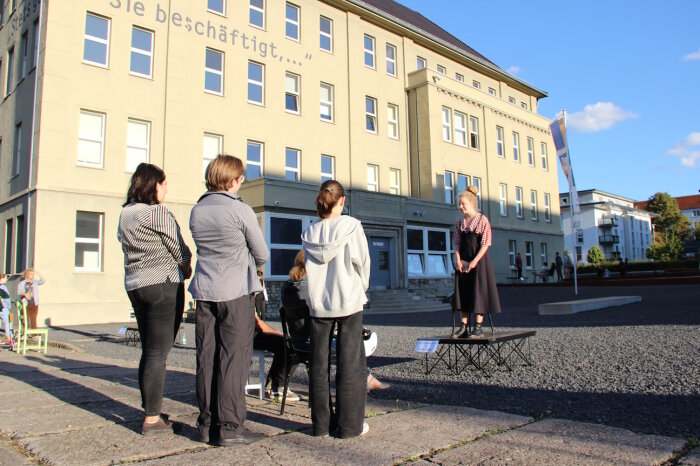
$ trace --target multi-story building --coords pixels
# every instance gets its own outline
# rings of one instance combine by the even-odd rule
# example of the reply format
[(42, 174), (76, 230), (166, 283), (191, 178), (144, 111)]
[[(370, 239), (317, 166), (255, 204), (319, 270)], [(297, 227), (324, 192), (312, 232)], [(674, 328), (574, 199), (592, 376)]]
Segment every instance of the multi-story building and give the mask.
[[(690, 224), (690, 230), (693, 232), (700, 230), (700, 195), (690, 195), (686, 196), (674, 197), (679, 207), (680, 211), (688, 220)], [(647, 210), (649, 201), (640, 201), (635, 203), (635, 207), (643, 210)]]
[(570, 197), (568, 192), (560, 193), (561, 225), (564, 232), (564, 246), (570, 249), (572, 244), (572, 234), (575, 234), (575, 250), (578, 261), (586, 261), (588, 250), (594, 245), (599, 247), (605, 259), (611, 260), (626, 259), (630, 261), (646, 261), (646, 251), (652, 241), (651, 214), (634, 206), (636, 201), (621, 196), (594, 189), (578, 191), (581, 213), (579, 218), (580, 228), (572, 228)]
[(562, 246), (557, 189), (556, 159), (547, 120), (537, 113), (538, 100), (547, 94), (511, 75), (415, 11), (390, 0), (317, 0), (284, 2), (215, 0), (164, 2), (150, 0), (1, 1), (0, 51), (3, 101), (0, 105), (0, 217), (5, 226), (3, 234), (5, 272), (17, 272), (31, 264), (48, 279), (42, 290), (40, 318), (61, 324), (127, 320), (130, 308), (123, 286), (123, 256), (115, 233), (130, 174), (141, 161), (163, 166), (169, 182), (168, 206), (179, 221), (189, 245), (193, 246), (187, 227), (191, 207), (204, 191), (203, 170), (216, 153), (237, 154), (247, 166), (241, 195), (255, 210), (272, 254), (265, 271), (271, 288), (286, 278), (304, 227), (315, 220), (314, 198), (320, 182), (333, 177), (348, 187), (347, 212), (363, 221), (371, 249), (373, 288), (435, 287), (437, 282), (451, 283), (451, 231), (458, 216), (456, 195), (469, 184), (479, 185), (481, 209), (490, 218), (495, 235), (491, 252), (498, 278), (504, 280), (517, 250), (522, 252), (530, 268), (550, 260)]

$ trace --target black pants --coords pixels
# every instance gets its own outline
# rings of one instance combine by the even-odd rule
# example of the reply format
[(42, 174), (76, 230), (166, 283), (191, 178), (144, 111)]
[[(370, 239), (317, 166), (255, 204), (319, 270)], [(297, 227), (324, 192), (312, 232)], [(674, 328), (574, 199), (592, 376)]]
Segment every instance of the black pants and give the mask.
[[(356, 436), (362, 432), (366, 394), (366, 362), (362, 331), (362, 311), (346, 317), (334, 319), (311, 318), (311, 357), (310, 380), (310, 399), (313, 431), (313, 435), (320, 436), (330, 433), (337, 427), (337, 433), (340, 438), (348, 438)], [(336, 346), (336, 404), (334, 413), (330, 394), (330, 346), (333, 329), (336, 324), (338, 328)]]
[(252, 342), (255, 323), (254, 314), (254, 299), (252, 295), (246, 295), (231, 301), (222, 302), (198, 301), (196, 311), (196, 348), (197, 352), (196, 391), (200, 414), (197, 422), (200, 430), (209, 428), (210, 433), (216, 433), (217, 425), (220, 438), (230, 438), (242, 430), (247, 413), (244, 390), (252, 356)]
[[(273, 361), (268, 375), (271, 385), (271, 390), (275, 392), (283, 389), (285, 377), (284, 370), (285, 363), (284, 358), (284, 337), (276, 334), (265, 334), (259, 331), (253, 341), (253, 349), (269, 351), (274, 354)], [(298, 365), (294, 365), (290, 367), (289, 377), (291, 377)]]
[(142, 346), (142, 353), (139, 366), (138, 377), (144, 411), (146, 416), (155, 416), (161, 414), (162, 401), (165, 381), (167, 357), (172, 347), (181, 322), (184, 309), (184, 287), (182, 283), (164, 283), (148, 286), (127, 292), (133, 308), (137, 322)]

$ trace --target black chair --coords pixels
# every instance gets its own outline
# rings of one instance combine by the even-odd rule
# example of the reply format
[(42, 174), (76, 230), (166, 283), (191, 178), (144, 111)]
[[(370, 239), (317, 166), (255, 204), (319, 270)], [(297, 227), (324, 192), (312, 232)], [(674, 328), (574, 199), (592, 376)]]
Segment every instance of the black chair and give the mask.
[(288, 317), (288, 312), (282, 305), (279, 310), (284, 339), (284, 359), (285, 363), (284, 370), (284, 384), (283, 395), (281, 405), (280, 415), (284, 414), (284, 411), (289, 384), (290, 376), (290, 367), (297, 364), (304, 364), (309, 372), (310, 360), (310, 348), (305, 348), (294, 345), (289, 326), (289, 320), (293, 318)]

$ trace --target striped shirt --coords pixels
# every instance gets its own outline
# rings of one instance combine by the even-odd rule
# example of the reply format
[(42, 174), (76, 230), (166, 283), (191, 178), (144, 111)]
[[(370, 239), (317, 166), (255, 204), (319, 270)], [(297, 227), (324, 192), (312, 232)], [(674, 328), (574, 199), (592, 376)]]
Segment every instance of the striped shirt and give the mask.
[(169, 282), (174, 283), (182, 283), (185, 279), (179, 266), (189, 263), (191, 259), (191, 252), (183, 240), (178, 223), (170, 211), (164, 206), (160, 204), (150, 205), (142, 203), (130, 203), (122, 209), (120, 216), (117, 237), (121, 243), (124, 254), (125, 280), (125, 289), (129, 291), (151, 285)]
[(237, 194), (221, 191), (205, 193), (192, 209), (189, 226), (197, 248), (197, 261), (194, 275), (188, 290), (196, 300), (227, 302), (263, 289), (257, 275), (257, 268), (269, 260), (269, 252), (263, 235), (254, 212)]
[(456, 223), (453, 235), (453, 240), (455, 247), (455, 251), (459, 252), (460, 242), (460, 233), (463, 232), (470, 231), (482, 236), (480, 245), (490, 247), (492, 243), (492, 235), (490, 223), (487, 217), (481, 213), (477, 213), (477, 215), (471, 219), (468, 226), (464, 218), (459, 219)]

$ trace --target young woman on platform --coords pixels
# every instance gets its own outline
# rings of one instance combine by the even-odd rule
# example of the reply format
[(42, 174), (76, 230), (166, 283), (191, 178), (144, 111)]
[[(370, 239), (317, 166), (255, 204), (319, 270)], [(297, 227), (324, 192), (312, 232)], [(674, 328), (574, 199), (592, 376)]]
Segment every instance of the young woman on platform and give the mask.
[(484, 313), (497, 313), (501, 311), (493, 268), (488, 250), (491, 244), (491, 228), (489, 220), (481, 213), (477, 211), (477, 199), (478, 187), (470, 186), (460, 194), (458, 205), (463, 217), (456, 222), (455, 231), (453, 237), (456, 262), (455, 285), (455, 299), (456, 309), (461, 311), (461, 326), (451, 337), (456, 338), (464, 338), (469, 337), (469, 314), (474, 312), (476, 323), (472, 336), (479, 337), (483, 335), (483, 331), (481, 327)]

